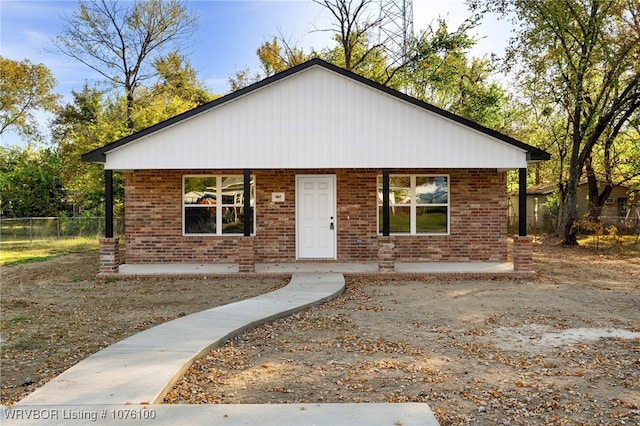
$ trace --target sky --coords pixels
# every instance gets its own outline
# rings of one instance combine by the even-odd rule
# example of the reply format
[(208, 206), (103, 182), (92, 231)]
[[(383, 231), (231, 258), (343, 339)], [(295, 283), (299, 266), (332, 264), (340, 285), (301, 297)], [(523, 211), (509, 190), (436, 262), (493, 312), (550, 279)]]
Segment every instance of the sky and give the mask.
[[(328, 32), (319, 30), (330, 28), (331, 22), (327, 11), (317, 4), (309, 0), (241, 0), (229, 1), (207, 0), (183, 0), (188, 9), (198, 15), (198, 30), (183, 53), (187, 55), (198, 76), (212, 93), (224, 94), (229, 92), (228, 78), (246, 67), (256, 72), (261, 69), (255, 52), (260, 45), (280, 34), (308, 52), (313, 48), (317, 50), (333, 45)], [(0, 55), (13, 60), (29, 59), (33, 63), (42, 63), (50, 69), (57, 82), (56, 92), (63, 96), (62, 103), (72, 102), (71, 90), (79, 91), (87, 81), (90, 85), (103, 80), (99, 74), (65, 55), (54, 53), (51, 40), (61, 33), (63, 20), (79, 8), (75, 0), (0, 0)], [(439, 16), (446, 17), (451, 31), (470, 16), (463, 0), (414, 0), (414, 33), (424, 29)], [(487, 17), (475, 31), (479, 41), (472, 53), (475, 57), (493, 53), (502, 57), (510, 29), (507, 22)], [(1, 137), (0, 145), (7, 146), (24, 143), (16, 134), (5, 132)], [(47, 114), (38, 114), (42, 129), (46, 128)]]

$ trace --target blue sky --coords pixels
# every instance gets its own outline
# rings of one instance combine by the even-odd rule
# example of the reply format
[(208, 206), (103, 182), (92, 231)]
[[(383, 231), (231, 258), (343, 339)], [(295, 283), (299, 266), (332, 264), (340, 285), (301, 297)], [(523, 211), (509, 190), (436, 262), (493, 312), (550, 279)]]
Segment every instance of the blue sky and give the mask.
[[(318, 50), (331, 44), (329, 33), (315, 30), (328, 28), (331, 24), (327, 12), (321, 7), (309, 0), (245, 0), (227, 1), (205, 0), (185, 0), (187, 7), (199, 16), (199, 29), (186, 51), (199, 77), (213, 93), (223, 94), (229, 91), (228, 78), (237, 71), (248, 67), (256, 72), (260, 69), (255, 51), (264, 42), (281, 33), (296, 45), (304, 47), (307, 52), (312, 46)], [(52, 46), (50, 40), (61, 32), (63, 16), (70, 16), (77, 8), (77, 1), (35, 0), (0, 0), (0, 55), (15, 60), (29, 59), (32, 63), (42, 63), (50, 69), (57, 81), (56, 91), (63, 96), (63, 102), (71, 101), (71, 90), (80, 90), (86, 81), (90, 84), (101, 79), (98, 74), (81, 64), (63, 55), (51, 53)], [(462, 0), (414, 0), (414, 29), (418, 32), (439, 16), (446, 16), (452, 30), (470, 15)], [(507, 23), (488, 19), (477, 30), (477, 34), (481, 39), (473, 53), (476, 57), (491, 53), (502, 55), (510, 31)], [(21, 142), (14, 134), (3, 134), (1, 143), (5, 146)], [(46, 126), (46, 115), (41, 120)]]

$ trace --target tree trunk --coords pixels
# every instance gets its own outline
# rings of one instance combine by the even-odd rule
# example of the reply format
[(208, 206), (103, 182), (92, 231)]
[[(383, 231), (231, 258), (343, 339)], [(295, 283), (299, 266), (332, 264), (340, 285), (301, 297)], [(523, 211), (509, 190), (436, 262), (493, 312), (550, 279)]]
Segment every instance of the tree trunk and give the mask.
[(580, 176), (580, 170), (572, 169), (569, 175), (569, 179), (565, 187), (565, 194), (562, 202), (562, 206), (559, 214), (558, 229), (558, 235), (563, 239), (563, 245), (573, 246), (578, 245), (577, 238), (577, 231), (574, 225), (578, 218), (577, 215), (577, 192)]
[(593, 222), (599, 222), (599, 218), (601, 214), (602, 208), (599, 204), (598, 195), (598, 189), (597, 178), (592, 163), (592, 159), (589, 155), (585, 163), (585, 169), (587, 178), (588, 190), (589, 212), (589, 220)]
[(133, 133), (135, 129), (135, 123), (133, 117), (135, 101), (133, 92), (133, 88), (128, 88), (127, 86), (126, 93), (126, 110), (127, 128)]
[(600, 222), (604, 204), (611, 194), (614, 186), (611, 182), (606, 182), (601, 192), (599, 191), (597, 178), (590, 159), (589, 157), (585, 163), (585, 168), (587, 177), (588, 185), (589, 215), (589, 220), (593, 222)]

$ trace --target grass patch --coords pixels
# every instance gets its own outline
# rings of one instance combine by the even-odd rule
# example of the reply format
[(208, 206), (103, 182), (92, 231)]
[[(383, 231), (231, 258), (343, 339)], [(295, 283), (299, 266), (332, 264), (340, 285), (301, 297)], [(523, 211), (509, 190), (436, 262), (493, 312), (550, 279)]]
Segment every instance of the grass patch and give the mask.
[(21, 335), (17, 341), (12, 345), (12, 348), (18, 350), (26, 350), (24, 351), (33, 350), (41, 350), (46, 348), (48, 344), (48, 340), (44, 337), (39, 335)]
[(30, 318), (24, 315), (18, 315), (12, 318), (11, 318), (9, 322), (13, 325), (17, 325), (21, 323), (28, 322), (30, 321)]
[(30, 241), (28, 240), (4, 240), (0, 242), (0, 265), (4, 266), (21, 263), (26, 263), (44, 261), (55, 257), (72, 253), (91, 251), (95, 251), (99, 249), (98, 239), (95, 237), (74, 237), (74, 238), (39, 240)]

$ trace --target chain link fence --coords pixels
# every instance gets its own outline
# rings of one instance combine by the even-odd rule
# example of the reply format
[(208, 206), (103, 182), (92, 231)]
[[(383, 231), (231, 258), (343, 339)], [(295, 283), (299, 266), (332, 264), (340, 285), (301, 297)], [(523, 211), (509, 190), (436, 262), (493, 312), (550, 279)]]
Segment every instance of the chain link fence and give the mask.
[[(105, 217), (81, 217), (50, 217), (12, 218), (4, 218), (0, 219), (0, 240), (40, 240), (75, 237), (94, 237), (98, 238), (104, 236), (105, 224)], [(114, 235), (124, 235), (124, 222), (122, 218), (114, 218)]]
[[(601, 216), (600, 219), (603, 229), (607, 229), (611, 226), (615, 226), (619, 235), (638, 235), (640, 232), (640, 217), (626, 216)], [(532, 235), (539, 235), (552, 234), (556, 231), (557, 223), (557, 218), (547, 214), (543, 214), (538, 221), (535, 217), (527, 217), (528, 233)], [(586, 226), (585, 221), (579, 220), (576, 224), (578, 235), (591, 235), (594, 233), (592, 227)], [(508, 220), (508, 230), (510, 234), (514, 234), (518, 232), (518, 215), (510, 214)]]

